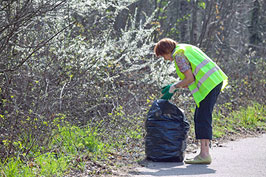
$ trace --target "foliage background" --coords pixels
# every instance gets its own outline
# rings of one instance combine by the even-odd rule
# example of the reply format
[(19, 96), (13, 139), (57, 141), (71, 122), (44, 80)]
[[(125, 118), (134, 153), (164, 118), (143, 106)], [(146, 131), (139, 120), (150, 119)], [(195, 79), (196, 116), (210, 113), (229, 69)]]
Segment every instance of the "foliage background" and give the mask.
[[(246, 106), (254, 102), (265, 104), (265, 57), (266, 51), (265, 47), (266, 39), (265, 29), (266, 19), (266, 2), (262, 0), (222, 0), (207, 1), (197, 0), (157, 0), (153, 1), (149, 0), (89, 0), (13, 0), (11, 1), (0, 1), (0, 138), (0, 155), (3, 162), (8, 158), (20, 156), (24, 160), (29, 160), (29, 153), (37, 151), (44, 153), (54, 151), (55, 147), (48, 148), (47, 144), (53, 141), (55, 133), (60, 125), (65, 124), (75, 125), (81, 127), (87, 126), (94, 127), (100, 132), (99, 136), (105, 142), (114, 142), (120, 137), (127, 139), (127, 144), (132, 139), (137, 139), (144, 134), (143, 125), (147, 111), (153, 100), (160, 98), (160, 89), (163, 85), (177, 80), (173, 65), (155, 57), (153, 53), (153, 47), (158, 40), (164, 37), (169, 37), (179, 42), (197, 45), (205, 51), (224, 71), (229, 77), (229, 86), (219, 99), (217, 111), (226, 118), (232, 110), (236, 110), (241, 106)], [(188, 91), (184, 90), (177, 93), (173, 101), (188, 114), (189, 119), (192, 120), (191, 111), (194, 105)]]

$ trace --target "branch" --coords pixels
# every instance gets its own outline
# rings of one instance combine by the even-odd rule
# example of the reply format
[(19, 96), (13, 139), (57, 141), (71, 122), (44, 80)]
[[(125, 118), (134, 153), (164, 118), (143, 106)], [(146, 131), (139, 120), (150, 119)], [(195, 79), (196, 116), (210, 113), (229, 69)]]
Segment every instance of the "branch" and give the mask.
[[(1, 29), (0, 30), (0, 34), (4, 33), (4, 31), (10, 29), (10, 31), (8, 35), (2, 37), (0, 40), (1, 41), (3, 40), (2, 46), (0, 47), (0, 51), (3, 50), (10, 40), (20, 27), (24, 26), (27, 23), (34, 18), (42, 15), (46, 13), (47, 12), (52, 11), (58, 7), (62, 4), (66, 2), (64, 1), (66, 0), (59, 2), (61, 3), (51, 5), (51, 8), (49, 8), (45, 10), (43, 10), (45, 6), (44, 5), (39, 7), (37, 10), (30, 12), (28, 12), (27, 6), (29, 6), (28, 3), (30, 2), (28, 2), (21, 8), (19, 12), (18, 12), (13, 16), (15, 16), (14, 20), (9, 23)], [(2, 28), (1, 26), (0, 28)]]
[(64, 83), (64, 84), (61, 90), (60, 95), (60, 99), (59, 97), (60, 101), (60, 111), (62, 107), (62, 99), (63, 91), (67, 83)]
[[(52, 11), (64, 3), (65, 3), (65, 0), (63, 1), (59, 2), (61, 3), (51, 5), (51, 8), (49, 9), (43, 10), (45, 6), (41, 6), (37, 9), (34, 11), (27, 13), (24, 12), (28, 12), (27, 5), (27, 4), (24, 5), (20, 10), (20, 11), (15, 14), (15, 16), (14, 20), (9, 23), (0, 30), (0, 34), (4, 32), (6, 30), (11, 26), (18, 24), (22, 24), (33, 18), (40, 16), (46, 13), (47, 12)], [(21, 26), (23, 25), (19, 25)], [(19, 16), (20, 15), (22, 16)]]
[(44, 46), (50, 41), (53, 39), (59, 34), (69, 27), (73, 25), (76, 22), (72, 22), (72, 23), (62, 29), (56, 33), (48, 39), (47, 40), (42, 42), (38, 44), (34, 50), (23, 60), (15, 67), (10, 69), (0, 70), (0, 73), (7, 72), (11, 72), (15, 71), (22, 66), (25, 62), (29, 60), (33, 54), (39, 50)]

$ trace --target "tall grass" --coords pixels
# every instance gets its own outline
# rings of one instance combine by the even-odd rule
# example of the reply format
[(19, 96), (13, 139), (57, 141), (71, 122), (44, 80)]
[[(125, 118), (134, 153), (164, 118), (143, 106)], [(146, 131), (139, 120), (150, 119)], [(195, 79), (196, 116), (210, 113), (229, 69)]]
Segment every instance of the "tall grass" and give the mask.
[(220, 113), (218, 113), (214, 114), (213, 128), (214, 132), (213, 133), (215, 138), (219, 138), (229, 133), (238, 133), (238, 131), (242, 129), (253, 131), (257, 129), (264, 130), (266, 130), (266, 109), (265, 105), (262, 105), (257, 103), (253, 103), (253, 104), (246, 107), (240, 107), (240, 109), (239, 110), (233, 111), (228, 115), (230, 116), (225, 117)]
[(66, 153), (67, 154), (77, 154), (80, 152), (85, 152), (87, 151), (96, 153), (104, 151), (106, 147), (104, 143), (103, 143), (99, 140), (98, 135), (97, 129), (93, 129), (88, 126), (84, 128), (80, 128), (77, 126), (59, 126), (59, 132), (55, 137), (51, 143), (49, 148), (60, 148), (62, 152)]
[(51, 150), (49, 152), (43, 153), (39, 151), (35, 151), (30, 153), (31, 160), (23, 161), (20, 157), (8, 159), (6, 162), (0, 164), (1, 169), (0, 172), (0, 176), (6, 177), (10, 177), (41, 176), (63, 176), (67, 171), (72, 164), (73, 167), (73, 160), (75, 163), (79, 163), (82, 168), (82, 161), (78, 162), (74, 159), (78, 156), (81, 156), (86, 154), (93, 153), (95, 157), (102, 154), (108, 149), (108, 145), (105, 144), (99, 140), (98, 136), (97, 129), (93, 129), (88, 126), (84, 128), (82, 128), (75, 126), (66, 125), (64, 126), (58, 126), (58, 130), (56, 131), (53, 139), (46, 148)]

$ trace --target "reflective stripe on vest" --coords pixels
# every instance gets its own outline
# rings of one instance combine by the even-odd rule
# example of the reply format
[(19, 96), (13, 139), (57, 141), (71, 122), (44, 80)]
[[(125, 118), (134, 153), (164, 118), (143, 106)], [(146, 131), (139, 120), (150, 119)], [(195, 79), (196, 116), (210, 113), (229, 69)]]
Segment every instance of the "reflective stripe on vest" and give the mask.
[(209, 59), (205, 59), (197, 66), (196, 67), (194, 72), (193, 73), (195, 77), (201, 68), (202, 68), (210, 62), (210, 60)]
[[(200, 106), (200, 102), (207, 96), (214, 87), (222, 82), (223, 82), (223, 86), (222, 89), (226, 86), (227, 82), (227, 77), (217, 64), (211, 60), (205, 53), (198, 48), (194, 46), (187, 44), (178, 44), (172, 54), (173, 58), (175, 58), (175, 55), (179, 53), (179, 52), (185, 55), (185, 56), (189, 61), (191, 65), (191, 69), (195, 79), (188, 87), (198, 107)], [(176, 60), (173, 61), (175, 61), (176, 71), (179, 77), (183, 80), (185, 76), (179, 69)]]
[[(197, 92), (198, 90), (199, 92), (199, 89), (204, 81), (210, 77), (210, 75), (211, 75), (215, 72), (219, 70), (217, 67), (215, 67), (213, 68), (206, 73), (198, 82), (197, 84), (197, 88), (194, 89), (190, 92), (193, 94)], [(191, 85), (195, 84), (195, 83), (195, 81), (190, 84)]]

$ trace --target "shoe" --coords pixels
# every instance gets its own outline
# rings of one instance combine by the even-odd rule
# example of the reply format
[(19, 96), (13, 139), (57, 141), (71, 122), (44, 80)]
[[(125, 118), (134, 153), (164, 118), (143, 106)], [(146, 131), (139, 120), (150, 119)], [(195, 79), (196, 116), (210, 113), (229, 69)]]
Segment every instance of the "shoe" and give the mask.
[(210, 164), (212, 160), (211, 161), (211, 156), (209, 155), (208, 157), (204, 158), (203, 158), (199, 155), (194, 158), (192, 159), (186, 159), (184, 162), (187, 164)]

